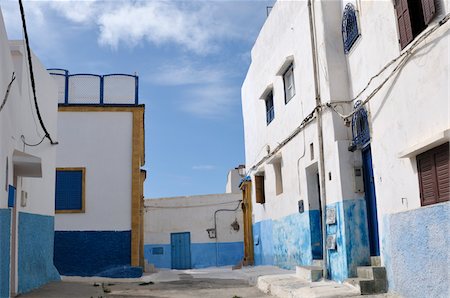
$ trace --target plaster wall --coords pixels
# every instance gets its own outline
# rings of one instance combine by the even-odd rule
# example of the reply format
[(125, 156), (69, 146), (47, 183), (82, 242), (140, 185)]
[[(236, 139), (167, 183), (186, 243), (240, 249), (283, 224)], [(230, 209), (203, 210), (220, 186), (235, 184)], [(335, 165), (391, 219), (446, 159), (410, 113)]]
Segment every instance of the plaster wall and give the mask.
[[(191, 232), (191, 243), (215, 243), (216, 239), (209, 239), (206, 229), (214, 228), (214, 211), (221, 209), (235, 209), (239, 204), (239, 208), (235, 211), (217, 212), (217, 240), (220, 242), (230, 242), (243, 241), (243, 216), (239, 201), (242, 199), (241, 194), (216, 194), (210, 195), (179, 197), (152, 199), (145, 199), (145, 243), (148, 244), (156, 243), (161, 244), (170, 244), (170, 233), (183, 232)], [(236, 218), (240, 226), (239, 231), (234, 231), (230, 225), (235, 221)]]
[[(174, 266), (172, 258), (171, 233), (190, 232), (190, 262), (192, 268), (202, 268), (216, 266), (235, 265), (243, 259), (243, 216), (240, 201), (243, 195), (238, 194), (220, 194), (196, 196), (149, 199), (144, 200), (146, 212), (144, 217), (145, 227), (144, 247), (146, 260), (159, 268), (170, 268)], [(216, 238), (209, 238), (207, 230), (214, 228), (214, 213), (220, 209), (234, 210), (237, 206), (237, 211), (218, 211), (216, 215), (217, 231)], [(239, 230), (235, 232), (231, 225), (236, 219), (239, 225)]]
[(59, 119), (58, 124), (60, 133), (59, 138), (60, 143), (57, 153), (57, 167), (86, 167), (85, 188), (85, 213), (61, 214), (56, 214), (55, 231), (120, 231), (131, 230), (131, 168), (132, 146), (132, 112), (58, 112)]
[(241, 174), (240, 176), (239, 171), (238, 169), (234, 169), (230, 171), (229, 172), (227, 176), (227, 181), (226, 186), (225, 193), (241, 193), (239, 186), (242, 179)]
[[(38, 122), (31, 89), (26, 51), (22, 41), (8, 41), (2, 17), (0, 10), (0, 94), (5, 95), (14, 71), (16, 78), (12, 84), (6, 103), (0, 113), (0, 182), (0, 214), (2, 225), (2, 237), (1, 242), (2, 252), (8, 255), (2, 255), (0, 283), (2, 287), (0, 294), (4, 297), (8, 297), (10, 292), (22, 293), (42, 285), (49, 281), (59, 279), (59, 275), (53, 265), (53, 236), (55, 169), (56, 147), (46, 139), (38, 146), (26, 146), (22, 140), (30, 144), (39, 143), (45, 134)], [(38, 105), (44, 124), (54, 141), (58, 141), (57, 130), (57, 88), (38, 58), (32, 53), (33, 70), (35, 81)], [(38, 178), (18, 177), (14, 169), (14, 162), (13, 157), (15, 152), (20, 152), (28, 154), (40, 159), (42, 176)], [(6, 209), (8, 205), (8, 184), (16, 187), (16, 203), (14, 209)], [(16, 281), (13, 289), (8, 289), (12, 278)], [(27, 200), (22, 202), (21, 193), (27, 194)], [(16, 250), (11, 252), (9, 244), (13, 244)], [(45, 224), (39, 223), (39, 218), (45, 218)], [(22, 221), (25, 213), (30, 221)], [(10, 276), (11, 268), (15, 268), (14, 275)], [(16, 214), (16, 221), (10, 220)], [(17, 235), (11, 234), (14, 228)], [(23, 271), (27, 272), (26, 276), (22, 275)], [(26, 258), (26, 263), (20, 262)]]

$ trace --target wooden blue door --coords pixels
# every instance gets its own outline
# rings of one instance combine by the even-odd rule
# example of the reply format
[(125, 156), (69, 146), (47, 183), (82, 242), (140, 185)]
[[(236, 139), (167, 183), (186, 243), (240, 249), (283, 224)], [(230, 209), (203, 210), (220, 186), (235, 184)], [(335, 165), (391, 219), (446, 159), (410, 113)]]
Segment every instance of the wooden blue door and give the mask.
[(184, 232), (182, 233), (171, 233), (171, 259), (172, 269), (191, 269), (191, 260), (190, 237), (190, 232)]
[(363, 168), (365, 196), (367, 211), (367, 220), (368, 222), (370, 251), (371, 256), (380, 256), (379, 247), (378, 224), (377, 213), (377, 209), (375, 188), (370, 145), (362, 150), (363, 164)]

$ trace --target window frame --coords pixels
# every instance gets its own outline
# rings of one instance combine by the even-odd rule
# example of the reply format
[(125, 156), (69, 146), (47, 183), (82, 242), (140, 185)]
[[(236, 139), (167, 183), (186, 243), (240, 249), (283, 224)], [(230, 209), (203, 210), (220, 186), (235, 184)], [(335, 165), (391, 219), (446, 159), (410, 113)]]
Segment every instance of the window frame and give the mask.
[[(344, 52), (345, 54), (349, 54), (354, 45), (361, 35), (359, 28), (359, 24), (357, 10), (352, 3), (347, 3), (344, 10), (342, 17), (342, 27), (341, 29), (343, 42)], [(350, 20), (354, 22), (353, 32), (348, 32), (349, 27), (347, 22)]]
[(438, 14), (436, 4), (434, 0), (394, 0), (393, 2), (397, 24), (398, 40), (400, 46), (400, 50), (404, 50), (408, 45), (425, 31), (427, 27), (435, 18)]
[[(274, 104), (274, 98), (273, 89), (271, 89), (267, 94), (264, 99), (266, 111), (266, 125), (268, 125), (273, 121), (275, 117)], [(271, 99), (272, 105), (269, 109), (268, 105), (269, 97)]]
[[(439, 190), (439, 179), (437, 174), (436, 165), (436, 155), (440, 153), (444, 153), (447, 158), (447, 171), (450, 171), (450, 162), (448, 154), (449, 150), (449, 142), (445, 142), (447, 143), (442, 144), (424, 152), (416, 156), (416, 163), (419, 186), (420, 202), (421, 206), (428, 206), (448, 201), (450, 201), (450, 196), (448, 193), (446, 197), (440, 197)], [(424, 171), (422, 165), (422, 163), (427, 161), (427, 158), (431, 164), (431, 172), (432, 178), (434, 197), (434, 199), (424, 198), (424, 189), (422, 175)]]
[[(284, 72), (282, 78), (283, 76), (284, 94), (285, 100), (285, 104), (287, 104), (296, 94), (295, 83), (294, 68), (294, 64), (290, 63), (286, 70)], [(290, 97), (288, 97), (288, 89), (292, 89), (293, 91), (291, 96), (289, 93)], [(292, 79), (291, 80), (291, 84), (287, 86), (288, 78)]]
[(259, 173), (254, 176), (255, 183), (254, 181), (255, 189), (255, 195), (256, 203), (259, 204), (264, 204), (266, 203), (265, 188), (265, 173)]
[[(86, 168), (84, 167), (57, 167), (55, 173), (55, 214), (79, 213), (85, 213), (85, 186)], [(58, 171), (67, 172), (81, 172), (82, 176), (81, 181), (81, 209), (68, 209), (60, 210), (56, 209), (56, 176)]]

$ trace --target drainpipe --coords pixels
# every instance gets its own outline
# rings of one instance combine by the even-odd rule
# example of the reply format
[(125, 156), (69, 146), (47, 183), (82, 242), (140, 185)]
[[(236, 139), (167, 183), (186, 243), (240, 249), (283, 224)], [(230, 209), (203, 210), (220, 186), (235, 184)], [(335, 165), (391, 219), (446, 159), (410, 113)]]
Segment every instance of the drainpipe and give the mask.
[(325, 177), (324, 157), (323, 134), (321, 106), (322, 106), (320, 94), (320, 82), (318, 65), (317, 42), (314, 15), (314, 0), (309, 0), (308, 4), (310, 31), (314, 78), (315, 96), (316, 106), (317, 128), (319, 147), (319, 163), (320, 191), (322, 215), (321, 221), (322, 223), (322, 238), (323, 260), (323, 275), (324, 279), (327, 279), (327, 260), (326, 237), (326, 200)]

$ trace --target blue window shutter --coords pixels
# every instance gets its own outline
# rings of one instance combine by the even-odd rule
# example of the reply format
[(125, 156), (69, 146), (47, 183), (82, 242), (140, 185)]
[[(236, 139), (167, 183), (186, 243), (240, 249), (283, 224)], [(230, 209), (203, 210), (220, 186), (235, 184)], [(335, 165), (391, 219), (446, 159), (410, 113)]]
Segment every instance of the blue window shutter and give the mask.
[(55, 207), (56, 210), (82, 210), (83, 206), (83, 174), (82, 170), (57, 170), (56, 175)]

